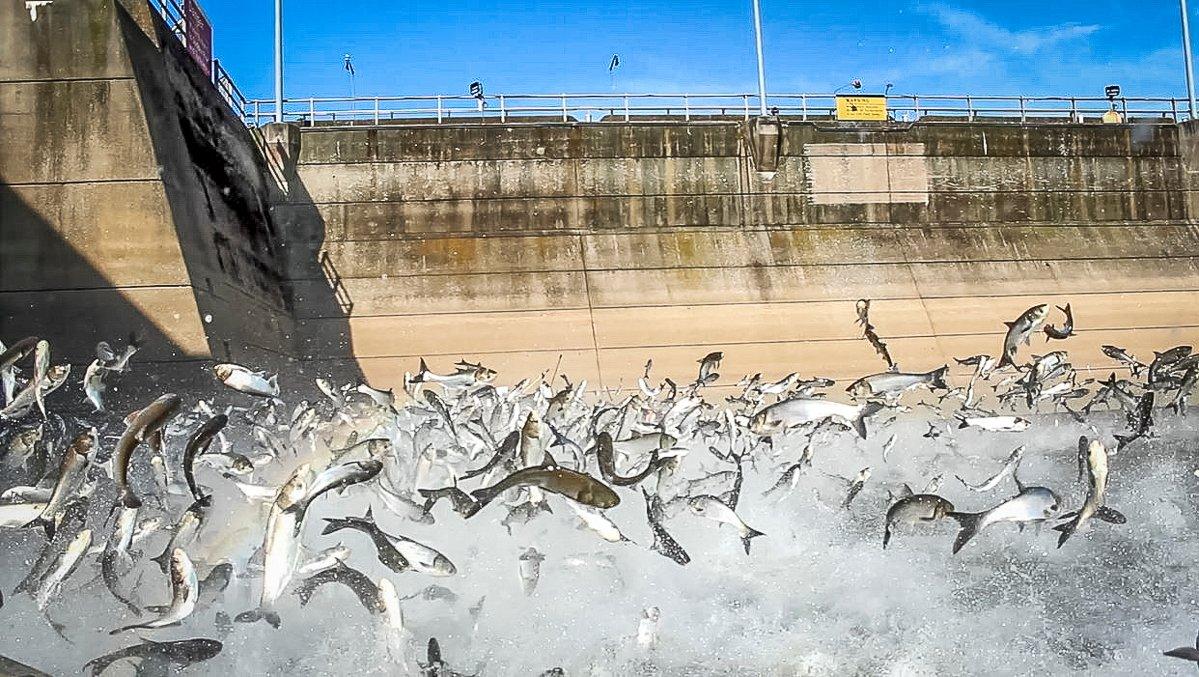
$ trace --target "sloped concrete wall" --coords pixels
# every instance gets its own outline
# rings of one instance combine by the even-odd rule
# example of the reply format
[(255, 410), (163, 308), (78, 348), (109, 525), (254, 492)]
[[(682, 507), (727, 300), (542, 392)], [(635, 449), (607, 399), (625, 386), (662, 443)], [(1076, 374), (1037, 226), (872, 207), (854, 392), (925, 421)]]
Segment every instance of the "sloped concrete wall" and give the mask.
[(207, 355), (207, 344), (162, 183), (142, 101), (118, 20), (119, 7), (111, 2), (54, 3), (39, 7), (35, 21), (22, 2), (0, 3), (0, 334), (9, 341), (31, 334), (50, 338), (57, 359), (65, 356), (86, 364), (98, 340), (123, 341), (131, 331), (141, 333), (146, 342), (143, 360), (178, 361)]
[[(860, 375), (883, 367), (854, 325), (854, 300), (874, 298), (874, 321), (903, 368), (925, 370), (978, 351), (997, 355), (1006, 321), (1036, 303), (1073, 303), (1080, 335), (1065, 344), (1081, 367), (1109, 368), (1097, 346), (1114, 342), (1138, 352), (1199, 339), (1199, 235), (1190, 220), (1191, 181), (1183, 166), (1179, 127), (1171, 124), (918, 124), (886, 129), (785, 123), (779, 172), (768, 182), (754, 170), (743, 125), (737, 122), (633, 123), (303, 129), (297, 174), (311, 203), (275, 207), (283, 233), (301, 232), (314, 211), (324, 223), (322, 246), (350, 301), (351, 353), (373, 383), (395, 385), (422, 355), (443, 368), (458, 357), (479, 358), (516, 376), (553, 368), (561, 354), (563, 369), (609, 387), (632, 385), (648, 357), (660, 374), (692, 379), (697, 358), (714, 349), (726, 351), (725, 373)], [(289, 269), (297, 289), (329, 283)], [(297, 312), (315, 326), (323, 319), (299, 305)]]
[(21, 2), (0, 3), (0, 338), (11, 341), (29, 334), (50, 338), (56, 357), (87, 365), (98, 340), (123, 341), (132, 331), (147, 343), (139, 360), (180, 366), (190, 375), (204, 372), (187, 366), (211, 360), (231, 360), (269, 368), (296, 360), (296, 337), (291, 321), (291, 292), (279, 268), (278, 237), (268, 209), (275, 187), (253, 134), (234, 115), (158, 15), (144, 0), (82, 0), (41, 5), (34, 20)]

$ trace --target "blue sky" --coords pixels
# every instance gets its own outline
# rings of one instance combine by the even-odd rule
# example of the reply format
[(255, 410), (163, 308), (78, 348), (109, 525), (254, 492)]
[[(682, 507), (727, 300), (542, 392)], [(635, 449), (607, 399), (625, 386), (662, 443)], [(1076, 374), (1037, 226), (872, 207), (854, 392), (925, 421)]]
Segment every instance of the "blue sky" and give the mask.
[[(594, 0), (590, 2), (542, 1), (414, 0), (285, 0), (287, 96), (345, 96), (350, 91), (341, 56), (350, 51), (357, 70), (358, 95), (461, 94), (472, 79), (483, 80), (489, 93), (612, 92), (607, 66), (612, 53), (619, 53), (622, 63), (615, 76), (616, 90), (631, 92), (748, 92), (756, 89), (750, 0)], [(1185, 95), (1177, 0), (1084, 0), (979, 2), (762, 0), (768, 87), (773, 93), (830, 91), (857, 76), (872, 91), (893, 81), (895, 93), (1046, 94), (1099, 95), (1107, 82), (1119, 82), (1127, 95)], [(272, 0), (200, 0), (214, 27), (214, 50), (246, 95), (268, 97), (272, 90)]]

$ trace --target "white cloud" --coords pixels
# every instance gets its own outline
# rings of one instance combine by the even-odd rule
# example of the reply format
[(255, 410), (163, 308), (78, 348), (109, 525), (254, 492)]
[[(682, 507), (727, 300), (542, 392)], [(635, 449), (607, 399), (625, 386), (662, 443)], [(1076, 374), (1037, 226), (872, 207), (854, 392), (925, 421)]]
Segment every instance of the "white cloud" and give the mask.
[(1016, 31), (1005, 28), (975, 13), (943, 4), (921, 5), (921, 10), (931, 15), (946, 29), (977, 45), (1028, 55), (1068, 42), (1085, 38), (1100, 30), (1101, 25), (1069, 23)]

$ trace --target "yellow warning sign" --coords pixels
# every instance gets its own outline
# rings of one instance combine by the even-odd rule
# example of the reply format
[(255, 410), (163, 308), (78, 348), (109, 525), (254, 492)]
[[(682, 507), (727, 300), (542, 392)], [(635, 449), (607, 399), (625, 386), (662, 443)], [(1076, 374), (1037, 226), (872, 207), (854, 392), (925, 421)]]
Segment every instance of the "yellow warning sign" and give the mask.
[(1102, 115), (1102, 122), (1105, 124), (1119, 124), (1123, 123), (1123, 116), (1118, 112), (1114, 110), (1109, 110)]
[(840, 121), (887, 121), (887, 116), (886, 96), (843, 96), (837, 95), (836, 100), (836, 119)]

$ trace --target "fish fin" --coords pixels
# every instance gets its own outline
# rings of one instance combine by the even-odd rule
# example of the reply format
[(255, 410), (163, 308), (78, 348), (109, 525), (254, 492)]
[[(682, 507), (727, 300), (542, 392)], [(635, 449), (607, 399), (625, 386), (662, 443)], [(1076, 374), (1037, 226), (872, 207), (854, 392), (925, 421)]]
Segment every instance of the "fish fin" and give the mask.
[(126, 626), (120, 627), (113, 630), (109, 631), (108, 635), (112, 636), (131, 630), (144, 628), (147, 626), (144, 624), (134, 624)]
[(887, 547), (891, 538), (892, 534), (891, 530), (889, 525), (885, 527), (882, 545), (884, 551)]
[(750, 554), (751, 540), (754, 538), (765, 535), (764, 533), (747, 526), (748, 531), (747, 535), (743, 536), (741, 539), (746, 555)]
[(1199, 661), (1199, 648), (1189, 647), (1181, 647), (1164, 652), (1163, 655), (1182, 659), (1190, 661)]
[(853, 428), (862, 439), (867, 439), (867, 432), (865, 423), (865, 419), (875, 414), (884, 408), (882, 404), (875, 402), (868, 402), (863, 405), (860, 413), (853, 423)]
[(345, 520), (337, 518), (324, 518), (327, 523), (323, 529), (320, 535), (328, 535), (345, 528), (348, 526)]
[(160, 568), (165, 572), (168, 568), (171, 557), (172, 550), (169, 546), (159, 555), (153, 558), (152, 561), (158, 564)]
[(409, 380), (410, 383), (420, 383), (424, 382), (426, 375), (430, 372), (423, 356), (419, 361), (419, 365), (418, 372), (412, 376)]
[(1115, 434), (1114, 437), (1117, 441), (1117, 452), (1123, 449), (1128, 444), (1136, 440), (1138, 436), (1134, 434), (1132, 435), (1127, 435)]
[(963, 419), (959, 419), (959, 425), (956, 427), (959, 429), (969, 428), (969, 424), (967, 423), (966, 419), (962, 418)]
[(931, 373), (931, 379), (930, 386), (937, 389), (948, 389), (948, 386), (944, 380), (949, 370), (948, 364)]
[(946, 515), (956, 520), (961, 527), (952, 547), (953, 554), (958, 553), (966, 543), (972, 539), (977, 533), (984, 513), (967, 513), (951, 512)]
[(1004, 325), (1008, 327), (1009, 329), (1015, 326), (1016, 323), (1013, 321), (1004, 321)]
[(1094, 516), (1103, 521), (1113, 524), (1125, 524), (1128, 520), (1122, 513), (1112, 508), (1105, 506), (1101, 506), (1096, 511)]
[(53, 518), (48, 518), (43, 516), (39, 516), (22, 527), (23, 528), (28, 528), (36, 526), (41, 526), (45, 533), (48, 542), (54, 538), (56, 526)]

